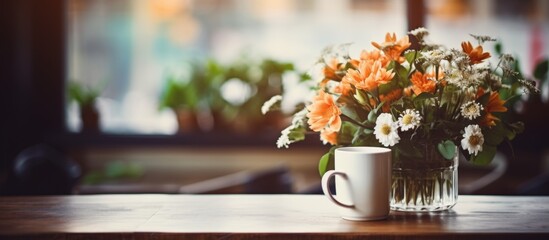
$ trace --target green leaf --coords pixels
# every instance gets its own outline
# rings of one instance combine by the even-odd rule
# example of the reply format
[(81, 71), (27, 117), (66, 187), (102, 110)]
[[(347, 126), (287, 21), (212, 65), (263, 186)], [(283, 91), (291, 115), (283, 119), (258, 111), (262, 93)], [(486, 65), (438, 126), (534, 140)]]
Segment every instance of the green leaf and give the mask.
[(298, 82), (302, 83), (300, 82), (305, 82), (311, 80), (312, 78), (309, 74), (305, 73), (302, 73), (299, 75), (300, 81)]
[(500, 123), (496, 125), (489, 129), (486, 129), (483, 134), (484, 136), (485, 143), (491, 145), (496, 146), (500, 144), (505, 138), (508, 134), (507, 135), (508, 132), (506, 128)]
[(333, 164), (334, 154), (332, 149), (334, 149), (336, 148), (332, 148), (329, 152), (323, 155), (320, 159), (318, 167), (320, 176), (322, 176), (329, 170), (333, 169)]
[(290, 130), (290, 132), (288, 135), (289, 140), (293, 141), (294, 142), (301, 141), (305, 139), (305, 135), (307, 130), (303, 126), (299, 126)]
[(373, 110), (368, 113), (368, 118), (367, 120), (372, 123), (375, 123), (377, 119), (377, 116), (376, 111)]
[(451, 105), (449, 106), (454, 106), (459, 103), (459, 96), (461, 95), (462, 89), (456, 86), (452, 85), (448, 85), (443, 89), (441, 101), (441, 105), (446, 104)]
[(386, 101), (383, 101), (379, 103), (372, 111), (375, 111), (376, 114), (381, 113), (381, 109), (385, 102)]
[(352, 145), (360, 145), (361, 141), (361, 137), (364, 132), (363, 131), (364, 128), (360, 127), (358, 127), (354, 134), (353, 138), (351, 142)]
[[(395, 88), (395, 84), (392, 84), (397, 81), (391, 81), (391, 82), (384, 84), (379, 85), (378, 90), (380, 95), (389, 93), (390, 92)], [(396, 76), (395, 77), (396, 79)]]
[(509, 140), (513, 140), (516, 136), (517, 133), (513, 131), (507, 131), (506, 139), (507, 138)]
[(435, 97), (436, 96), (432, 94), (427, 92), (424, 92), (414, 98), (413, 100), (414, 106), (418, 109), (422, 106), (423, 106), (425, 101), (427, 100)]
[(547, 76), (549, 69), (549, 63), (548, 59), (545, 59), (545, 60), (537, 64), (536, 66), (533, 74), (535, 78), (541, 81), (544, 81), (547, 77)]
[(368, 95), (364, 92), (360, 90), (357, 90), (354, 95), (354, 97), (357, 101), (358, 103), (362, 105), (369, 106), (369, 99)]
[(406, 53), (405, 56), (406, 60), (408, 63), (412, 63), (412, 62), (416, 57), (417, 51), (410, 51)]
[(350, 122), (344, 121), (342, 124), (341, 128), (338, 135), (337, 136), (337, 140), (338, 144), (344, 145), (351, 144), (353, 140), (355, 133), (356, 132), (358, 127)]
[(173, 76), (168, 76), (164, 91), (159, 104), (160, 108), (170, 108), (176, 110), (182, 108), (188, 108), (193, 110), (198, 107), (198, 102), (200, 97), (197, 90), (196, 86), (192, 79), (187, 82), (182, 81)]
[(393, 69), (395, 66), (396, 61), (395, 63), (395, 61), (391, 61), (387, 67), (386, 69), (389, 70)]
[(340, 109), (343, 114), (344, 115), (356, 121), (358, 121), (361, 119), (358, 114), (356, 110), (357, 109), (348, 105), (344, 105), (344, 106), (340, 108)]
[(364, 146), (368, 145), (368, 142), (365, 137), (361, 137), (361, 138), (356, 139), (356, 141), (352, 141), (354, 142), (350, 145), (353, 146)]
[(397, 64), (396, 67), (396, 74), (402, 79), (406, 79), (408, 75), (408, 70), (406, 68), (399, 64)]
[(502, 53), (502, 46), (501, 42), (497, 42), (494, 47), (495, 51), (498, 55), (501, 55)]
[(68, 88), (68, 92), (69, 98), (77, 102), (77, 104), (81, 106), (79, 107), (93, 105), (96, 99), (99, 95), (99, 90), (85, 86), (83, 84), (76, 82), (70, 82)]
[(487, 145), (485, 144), (483, 147), (483, 151), (479, 152), (477, 156), (471, 156), (470, 162), (471, 162), (477, 165), (487, 165), (491, 162), (495, 155), (497, 150), (497, 148), (493, 146)]
[(374, 131), (369, 128), (359, 127), (354, 131), (354, 136), (351, 143), (352, 146), (371, 146), (376, 145), (377, 141), (378, 142), (373, 134)]
[(447, 140), (443, 142), (442, 142), (437, 145), (437, 148), (439, 152), (444, 158), (448, 160), (452, 160), (455, 156), (456, 152), (456, 146), (452, 141), (448, 140)]
[(521, 122), (518, 122), (510, 124), (506, 123), (501, 123), (506, 125), (502, 126), (504, 127), (506, 131), (505, 132), (507, 140), (513, 140), (516, 136), (518, 134), (523, 132), (524, 128), (524, 124)]
[(516, 133), (521, 133), (523, 132), (525, 127), (523, 122), (514, 122), (516, 123), (509, 124), (510, 129)]

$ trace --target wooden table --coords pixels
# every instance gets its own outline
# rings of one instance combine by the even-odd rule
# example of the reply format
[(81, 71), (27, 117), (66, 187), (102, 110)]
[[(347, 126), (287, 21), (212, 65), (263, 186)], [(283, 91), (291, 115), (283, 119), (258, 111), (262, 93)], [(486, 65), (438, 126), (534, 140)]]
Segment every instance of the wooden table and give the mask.
[(387, 220), (366, 222), (354, 222), (341, 219), (338, 215), (336, 208), (323, 195), (90, 195), (86, 196), (24, 197), (0, 197), (0, 239), (260, 239), (332, 239), (336, 238), (353, 239), (549, 239), (549, 197), (469, 196), (460, 196), (458, 204), (450, 211), (420, 214), (393, 212)]

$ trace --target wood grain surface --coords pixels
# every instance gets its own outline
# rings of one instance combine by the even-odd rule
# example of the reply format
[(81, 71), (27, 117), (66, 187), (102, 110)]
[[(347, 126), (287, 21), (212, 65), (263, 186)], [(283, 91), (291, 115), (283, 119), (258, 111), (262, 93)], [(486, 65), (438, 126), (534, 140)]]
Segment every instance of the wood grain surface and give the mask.
[(331, 204), (323, 195), (88, 195), (84, 196), (20, 197), (0, 197), (0, 239), (333, 239), (337, 238), (346, 239), (549, 239), (549, 197), (485, 196), (460, 196), (457, 205), (450, 211), (418, 214), (412, 213), (392, 212), (387, 220), (364, 222), (355, 222), (341, 219), (338, 215), (336, 206)]

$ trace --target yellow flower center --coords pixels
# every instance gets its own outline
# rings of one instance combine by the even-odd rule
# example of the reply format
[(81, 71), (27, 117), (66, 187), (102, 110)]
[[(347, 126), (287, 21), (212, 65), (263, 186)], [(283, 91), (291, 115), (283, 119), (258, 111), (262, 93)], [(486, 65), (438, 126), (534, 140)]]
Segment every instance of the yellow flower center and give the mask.
[(384, 124), (381, 128), (381, 132), (385, 135), (389, 135), (391, 131), (391, 126), (387, 125), (389, 124)]
[(412, 123), (412, 121), (413, 117), (410, 115), (408, 114), (404, 116), (403, 115), (402, 122), (404, 125), (408, 125)]
[(471, 146), (475, 146), (479, 145), (480, 141), (480, 137), (476, 135), (473, 135), (469, 137), (469, 143)]
[(477, 106), (474, 104), (470, 104), (466, 109), (467, 113), (472, 114), (476, 113), (477, 111)]

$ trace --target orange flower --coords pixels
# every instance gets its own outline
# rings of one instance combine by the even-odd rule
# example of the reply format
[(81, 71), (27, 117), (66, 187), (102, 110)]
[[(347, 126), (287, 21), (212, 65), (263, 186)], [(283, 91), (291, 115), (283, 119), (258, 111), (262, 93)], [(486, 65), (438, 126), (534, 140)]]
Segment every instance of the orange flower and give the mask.
[[(501, 100), (498, 92), (491, 92), (490, 95), (488, 102), (484, 108), (485, 115), (484, 116), (481, 120), (480, 125), (485, 126), (491, 127), (496, 125), (496, 121), (499, 121), (499, 118), (498, 118), (491, 113), (496, 112), (506, 112), (508, 108), (504, 107), (505, 101)], [(480, 88), (477, 93), (477, 98), (483, 95), (485, 91), (481, 88)]]
[(473, 49), (472, 44), (469, 42), (462, 42), (461, 44), (463, 52), (465, 52), (469, 57), (472, 65), (473, 64), (481, 63), (483, 60), (491, 57), (490, 53), (487, 52), (483, 52), (483, 48), (480, 45)]
[[(331, 91), (340, 94), (344, 95), (348, 95), (352, 89), (349, 83), (342, 81), (342, 77), (337, 75), (337, 71), (342, 70), (346, 67), (335, 58), (333, 58), (329, 61), (328, 61), (323, 69), (324, 78), (319, 85), (321, 88), (325, 87), (330, 80), (339, 81), (339, 84), (334, 87)], [(351, 64), (357, 64), (358, 60), (350, 60)]]
[(333, 80), (340, 80), (341, 78), (337, 76), (336, 71), (339, 70), (339, 66), (340, 66), (339, 62), (336, 58), (332, 58), (331, 60), (327, 62), (325, 67), (323, 69), (323, 73), (325, 77), (325, 78)]
[(389, 112), (390, 110), (390, 104), (391, 104), (402, 97), (402, 89), (400, 88), (398, 88), (384, 95), (380, 95), (380, 101), (384, 102), (384, 104), (382, 107), (382, 111), (385, 112)]
[(331, 145), (335, 145), (337, 144), (337, 140), (338, 132), (335, 132), (328, 129), (325, 129), (320, 131), (320, 137), (323, 142), (333, 144)]
[(409, 87), (404, 88), (403, 92), (404, 96), (412, 96), (413, 92), (412, 87), (413, 89), (413, 86), (409, 86)]
[(404, 51), (411, 46), (411, 44), (407, 35), (397, 41), (395, 32), (392, 36), (388, 33), (387, 33), (385, 38), (385, 42), (384, 42), (380, 44), (372, 41), (372, 45), (377, 48), (381, 50), (391, 59), (397, 61), (401, 63), (405, 61), (405, 58), (401, 56)]
[(349, 62), (354, 68), (358, 68), (359, 64), (360, 64), (360, 60), (354, 59), (350, 59)]
[(327, 128), (331, 131), (335, 132), (339, 131), (342, 123), (340, 117), (341, 111), (336, 104), (332, 96), (333, 95), (328, 94), (321, 90), (314, 98), (312, 104), (307, 107), (308, 111), (307, 115), (308, 119), (308, 124), (312, 130), (318, 132), (322, 130)]
[(393, 79), (394, 74), (391, 70), (387, 70), (383, 67), (381, 61), (361, 60), (361, 61), (357, 69), (348, 69), (347, 74), (343, 77), (343, 81), (352, 85), (359, 89), (370, 91), (378, 87), (379, 85), (388, 83)]
[(363, 50), (360, 55), (360, 59), (362, 60), (369, 61), (367, 60), (376, 61), (380, 60), (383, 67), (387, 67), (390, 63), (391, 59), (389, 58), (385, 55), (379, 50), (377, 49), (373, 49), (375, 50), (369, 51)]
[(343, 80), (339, 82), (339, 84), (334, 87), (332, 91), (335, 93), (345, 95), (349, 95), (351, 92), (353, 90), (351, 85), (347, 81)]
[(434, 79), (434, 74), (428, 74), (430, 73), (422, 74), (421, 72), (417, 71), (412, 75), (411, 79), (412, 85), (412, 89), (414, 93), (414, 94), (418, 95), (424, 92), (433, 93), (435, 92), (436, 88), (436, 82), (432, 79)]

